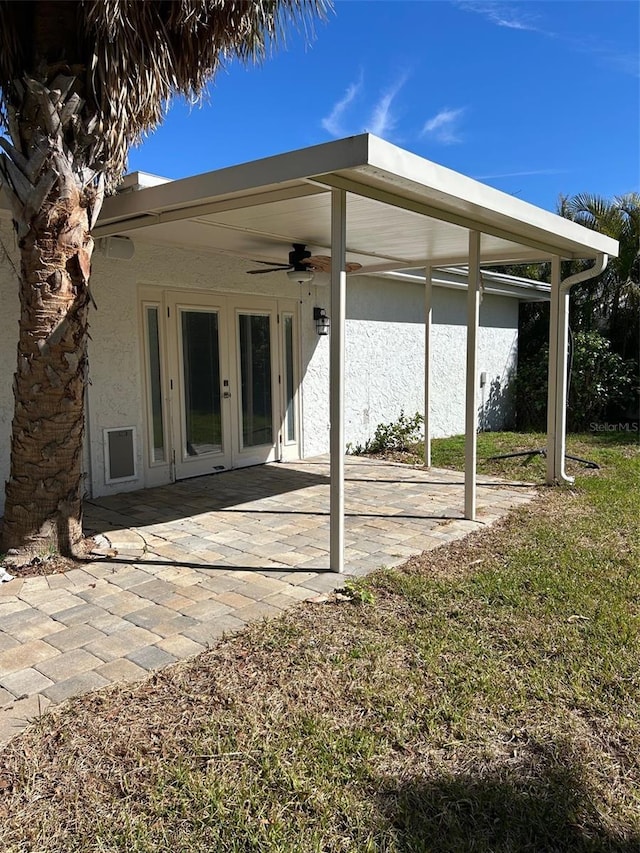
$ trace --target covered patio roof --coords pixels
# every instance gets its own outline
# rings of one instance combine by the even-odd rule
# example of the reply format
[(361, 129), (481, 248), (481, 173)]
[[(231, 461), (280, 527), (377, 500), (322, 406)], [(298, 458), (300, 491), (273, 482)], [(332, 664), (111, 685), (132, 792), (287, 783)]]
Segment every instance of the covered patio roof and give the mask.
[[(330, 424), (331, 477), (330, 560), (333, 571), (344, 571), (345, 547), (344, 473), (344, 376), (347, 261), (363, 265), (358, 275), (423, 268), (425, 287), (425, 464), (430, 466), (430, 342), (432, 290), (435, 268), (463, 266), (467, 274), (465, 518), (476, 519), (477, 350), (482, 264), (551, 261), (547, 471), (548, 482), (569, 479), (564, 472), (567, 377), (568, 304), (571, 285), (599, 274), (619, 248), (616, 241), (406, 151), (369, 134), (365, 134), (177, 181), (129, 179), (120, 194), (106, 201), (93, 236), (134, 235), (140, 239), (259, 260), (283, 262), (292, 243), (304, 243), (313, 254), (331, 254)], [(564, 259), (594, 259), (591, 269), (562, 281), (560, 263)]]
[(468, 263), (468, 230), (482, 232), (481, 264), (546, 260), (552, 255), (568, 258), (595, 258), (599, 253), (617, 254), (617, 244), (611, 239), (404, 150), (370, 134), (365, 134), (175, 181), (139, 181), (132, 175), (119, 194), (106, 200), (94, 237), (134, 233), (139, 238), (280, 263), (293, 242), (305, 243), (315, 254), (331, 251), (331, 188), (346, 191), (347, 259), (362, 264), (362, 273)]

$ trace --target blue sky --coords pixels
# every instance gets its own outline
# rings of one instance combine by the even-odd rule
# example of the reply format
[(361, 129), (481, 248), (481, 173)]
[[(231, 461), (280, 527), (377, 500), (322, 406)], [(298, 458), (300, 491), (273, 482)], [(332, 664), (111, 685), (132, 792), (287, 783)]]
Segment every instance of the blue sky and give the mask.
[(368, 131), (426, 157), (545, 208), (554, 209), (559, 194), (597, 193), (608, 197), (640, 188), (640, 4), (634, 0), (565, 0), (489, 2), (482, 0), (339, 0), (327, 22), (317, 24), (315, 39), (308, 45), (296, 32), (290, 35), (287, 45), (259, 67), (247, 68), (234, 64), (218, 76), (203, 108), (175, 102), (163, 126), (130, 154), (130, 168), (177, 178)]

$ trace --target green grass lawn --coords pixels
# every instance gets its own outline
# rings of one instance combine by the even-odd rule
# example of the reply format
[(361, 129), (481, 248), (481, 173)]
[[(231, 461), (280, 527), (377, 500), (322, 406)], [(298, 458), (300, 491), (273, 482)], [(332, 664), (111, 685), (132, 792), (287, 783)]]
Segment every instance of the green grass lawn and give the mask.
[[(355, 853), (574, 851), (640, 851), (640, 459), (637, 442), (587, 435), (570, 440), (569, 451), (600, 463), (601, 471), (578, 472), (574, 486), (542, 489), (540, 498), (495, 527), (409, 561), (402, 569), (381, 571), (355, 586), (365, 604), (346, 601), (310, 604), (228, 640), (196, 660), (170, 668), (144, 684), (100, 692), (47, 715), (0, 754), (0, 846), (3, 851), (169, 851)], [(542, 444), (541, 436), (480, 435), (479, 457)], [(434, 465), (459, 465), (462, 440), (434, 441)], [(543, 474), (520, 462), (496, 463), (508, 477), (539, 480)], [(486, 463), (486, 473), (498, 473), (495, 463)]]
[[(534, 455), (495, 460), (491, 457), (512, 453), (546, 449), (546, 435), (542, 433), (486, 432), (477, 435), (477, 469), (479, 474), (490, 474), (507, 478), (542, 483), (546, 480), (546, 458), (540, 455)], [(567, 453), (580, 459), (603, 464), (614, 459), (618, 448), (625, 447), (633, 449), (638, 447), (639, 438), (637, 432), (623, 433), (607, 433), (594, 435), (569, 435), (567, 443)], [(432, 466), (464, 470), (465, 436), (460, 435), (449, 438), (432, 440)], [(420, 465), (423, 460), (423, 442), (418, 442), (404, 456), (407, 462)], [(585, 465), (567, 458), (566, 471), (572, 476), (585, 473)]]

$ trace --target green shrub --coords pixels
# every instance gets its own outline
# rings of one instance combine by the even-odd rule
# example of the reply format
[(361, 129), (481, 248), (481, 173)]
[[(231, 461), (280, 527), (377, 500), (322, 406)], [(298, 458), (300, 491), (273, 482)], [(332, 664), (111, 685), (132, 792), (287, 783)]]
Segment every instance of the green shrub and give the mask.
[[(568, 430), (574, 432), (588, 430), (591, 424), (608, 416), (612, 417), (619, 416), (626, 402), (634, 398), (634, 371), (633, 364), (624, 360), (620, 355), (612, 351), (610, 341), (597, 332), (577, 332), (573, 337), (573, 356), (569, 380), (567, 423)], [(516, 380), (517, 429), (542, 431), (546, 428), (548, 374), (548, 348), (546, 344), (538, 353), (519, 362)]]
[(537, 354), (519, 360), (515, 380), (516, 418), (517, 429), (523, 431), (546, 432), (546, 424), (548, 377), (548, 347), (544, 346)]
[(364, 445), (358, 444), (354, 446), (349, 444), (346, 450), (354, 455), (381, 453), (393, 451), (406, 451), (411, 449), (423, 438), (421, 429), (425, 417), (417, 411), (413, 417), (406, 417), (402, 409), (397, 421), (386, 424), (381, 423), (376, 427), (373, 438), (366, 441)]
[(574, 335), (573, 352), (573, 360), (571, 372), (568, 411), (568, 429), (572, 431), (582, 431), (590, 428), (590, 424), (598, 421), (615, 412), (630, 396), (633, 386), (633, 368), (631, 362), (626, 362), (619, 354), (612, 351), (610, 342), (597, 332), (581, 332)]

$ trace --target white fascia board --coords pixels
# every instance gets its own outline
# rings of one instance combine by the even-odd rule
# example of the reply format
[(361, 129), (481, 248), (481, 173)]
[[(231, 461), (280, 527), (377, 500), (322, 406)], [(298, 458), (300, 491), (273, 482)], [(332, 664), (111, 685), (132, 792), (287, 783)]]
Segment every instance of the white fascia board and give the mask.
[(379, 178), (392, 186), (396, 184), (396, 190), (405, 188), (407, 183), (417, 185), (419, 196), (421, 187), (426, 189), (426, 201), (431, 205), (453, 210), (475, 219), (481, 227), (481, 222), (511, 231), (516, 242), (518, 236), (545, 243), (558, 244), (559, 251), (573, 243), (572, 254), (585, 249), (589, 252), (588, 257), (603, 253), (612, 256), (618, 256), (618, 243), (611, 238), (447, 168), (398, 147), (378, 137), (369, 135), (369, 163), (363, 172), (372, 179), (380, 172)]
[[(527, 301), (548, 301), (550, 297), (550, 285), (545, 283), (497, 273), (489, 272), (482, 270), (481, 275), (484, 292), (494, 295), (500, 295)], [(458, 290), (467, 290), (468, 274), (466, 270), (444, 269), (432, 268), (432, 286)], [(376, 273), (375, 277), (418, 284), (424, 284), (425, 280), (424, 274), (399, 271)]]
[[(481, 270), (482, 281), (489, 292), (497, 292), (501, 289), (508, 289), (512, 295), (523, 295), (527, 296), (536, 292), (542, 298), (548, 298), (551, 286), (550, 284), (521, 276), (516, 276), (489, 270)], [(459, 269), (441, 268), (438, 272), (441, 278), (453, 276), (466, 280), (467, 268)]]
[(125, 175), (117, 188), (117, 193), (122, 193), (132, 191), (137, 191), (151, 187), (170, 183), (172, 179), (141, 171), (135, 171)]
[(111, 197), (105, 200), (99, 223), (103, 224), (114, 219), (122, 219), (190, 207), (200, 207), (210, 202), (261, 192), (291, 183), (299, 184), (300, 194), (307, 194), (308, 188), (304, 182), (311, 176), (367, 164), (368, 135), (364, 134), (291, 152), (174, 181), (161, 186), (151, 187), (139, 193)]

